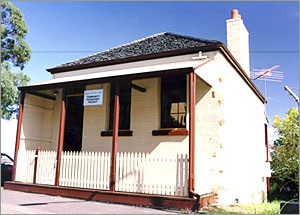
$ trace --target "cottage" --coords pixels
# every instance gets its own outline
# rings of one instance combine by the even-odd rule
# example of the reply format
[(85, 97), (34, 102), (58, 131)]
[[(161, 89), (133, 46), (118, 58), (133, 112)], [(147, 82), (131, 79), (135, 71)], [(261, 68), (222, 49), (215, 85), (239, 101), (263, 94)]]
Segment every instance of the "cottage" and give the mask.
[(51, 80), (19, 88), (21, 92), (20, 106), (15, 155), (15, 169), (12, 182), (7, 182), (4, 188), (100, 200), (168, 207), (186, 207), (194, 202), (191, 193), (199, 193), (202, 206), (214, 202), (221, 204), (239, 202), (249, 203), (265, 201), (267, 196), (269, 172), (266, 121), (264, 110), (265, 99), (250, 79), (248, 33), (237, 10), (233, 10), (231, 18), (227, 22), (227, 47), (220, 41), (203, 39), (166, 32), (157, 34), (48, 69), (53, 76)]

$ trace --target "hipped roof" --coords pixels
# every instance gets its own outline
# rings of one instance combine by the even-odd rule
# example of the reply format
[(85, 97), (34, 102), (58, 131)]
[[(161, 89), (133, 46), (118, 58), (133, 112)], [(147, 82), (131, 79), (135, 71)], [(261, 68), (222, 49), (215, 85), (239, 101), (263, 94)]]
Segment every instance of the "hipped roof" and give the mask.
[(171, 52), (181, 53), (180, 51), (186, 50), (192, 48), (197, 48), (215, 44), (219, 44), (222, 42), (215, 40), (211, 40), (176, 34), (167, 32), (157, 34), (125, 44), (85, 57), (66, 63), (57, 66), (53, 68), (47, 69), (48, 72), (55, 73), (74, 70), (79, 69), (90, 68), (98, 66), (107, 65), (111, 65), (117, 63), (137, 61), (143, 59), (151, 59), (161, 57), (165, 54), (171, 55)]

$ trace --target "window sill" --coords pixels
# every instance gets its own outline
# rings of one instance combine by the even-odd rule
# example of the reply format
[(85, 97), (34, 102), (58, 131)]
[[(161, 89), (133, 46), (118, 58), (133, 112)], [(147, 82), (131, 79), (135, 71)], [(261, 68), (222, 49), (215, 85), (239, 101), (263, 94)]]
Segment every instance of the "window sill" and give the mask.
[(184, 129), (177, 130), (173, 129), (174, 130), (153, 130), (152, 133), (153, 136), (161, 136), (165, 135), (169, 136), (174, 135), (187, 135), (189, 134), (188, 130)]
[[(118, 132), (118, 136), (132, 136), (133, 132), (130, 130), (119, 130)], [(100, 135), (103, 136), (113, 136), (113, 131), (111, 130), (107, 131), (101, 131)]]

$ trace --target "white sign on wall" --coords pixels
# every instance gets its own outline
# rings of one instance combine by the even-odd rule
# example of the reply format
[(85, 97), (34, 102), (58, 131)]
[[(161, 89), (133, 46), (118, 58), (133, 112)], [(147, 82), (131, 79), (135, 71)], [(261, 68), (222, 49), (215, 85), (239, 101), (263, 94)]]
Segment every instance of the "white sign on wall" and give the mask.
[(103, 89), (99, 89), (95, 90), (85, 90), (84, 93), (84, 104), (82, 105), (86, 106), (90, 106), (101, 105), (103, 104)]

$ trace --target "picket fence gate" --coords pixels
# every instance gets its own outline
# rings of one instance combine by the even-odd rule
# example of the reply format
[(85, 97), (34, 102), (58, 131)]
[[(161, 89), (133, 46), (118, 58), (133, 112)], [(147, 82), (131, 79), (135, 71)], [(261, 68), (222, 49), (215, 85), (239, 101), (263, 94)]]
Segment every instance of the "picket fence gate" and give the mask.
[[(146, 153), (117, 153), (116, 164), (116, 191), (140, 193), (179, 196), (188, 196), (188, 164), (189, 162), (188, 155), (178, 154), (173, 154), (153, 155)], [(111, 153), (105, 152), (67, 152), (63, 151), (61, 155), (61, 160), (59, 186), (77, 187), (81, 188), (109, 190), (111, 159)], [(56, 168), (56, 151), (45, 151), (41, 150), (36, 158), (35, 150), (29, 150), (18, 155), (18, 163), (16, 177), (16, 181), (33, 183), (35, 160), (37, 160), (36, 171), (36, 179), (35, 183), (41, 184), (54, 185)]]

